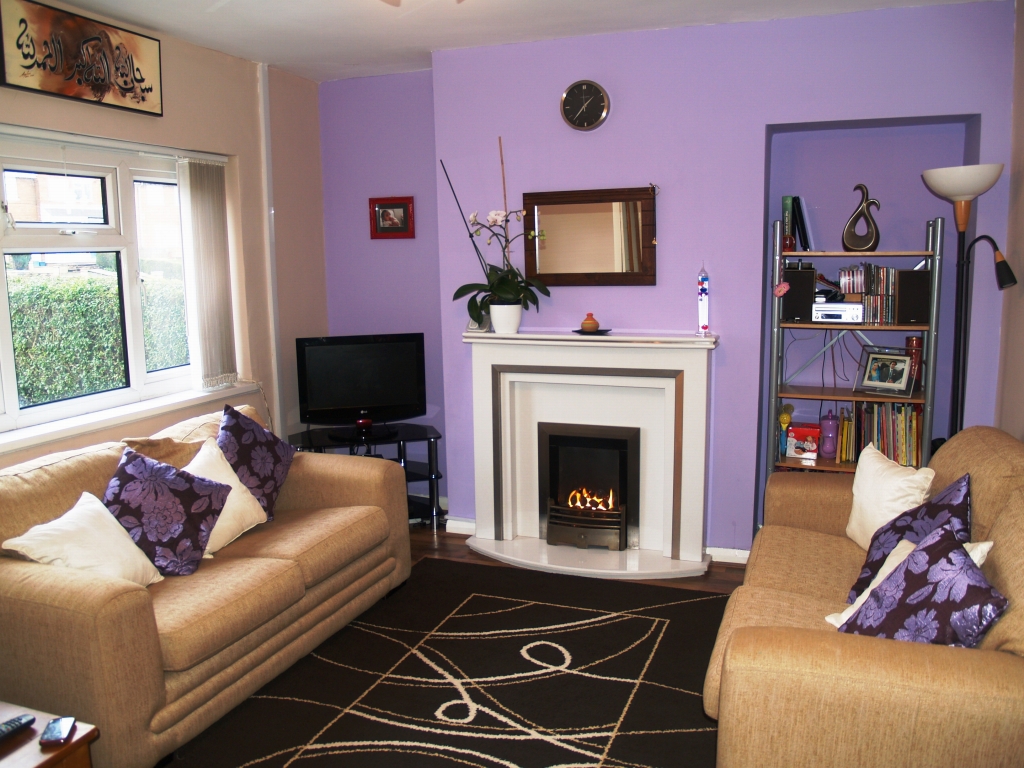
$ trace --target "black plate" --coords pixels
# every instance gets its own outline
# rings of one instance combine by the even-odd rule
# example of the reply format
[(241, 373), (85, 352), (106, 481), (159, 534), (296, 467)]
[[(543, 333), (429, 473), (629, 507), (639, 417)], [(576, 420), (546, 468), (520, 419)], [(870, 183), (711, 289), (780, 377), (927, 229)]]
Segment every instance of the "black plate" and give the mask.
[(572, 333), (576, 333), (582, 335), (605, 335), (611, 332), (612, 328), (600, 328), (595, 331), (586, 331), (582, 329), (573, 329)]

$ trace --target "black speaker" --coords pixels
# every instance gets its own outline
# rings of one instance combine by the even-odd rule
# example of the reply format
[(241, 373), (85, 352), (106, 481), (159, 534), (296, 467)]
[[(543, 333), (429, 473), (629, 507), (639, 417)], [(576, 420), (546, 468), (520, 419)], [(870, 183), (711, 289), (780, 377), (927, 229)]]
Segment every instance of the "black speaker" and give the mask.
[(815, 295), (816, 275), (816, 269), (804, 267), (804, 269), (783, 269), (783, 281), (787, 282), (790, 287), (788, 291), (782, 298), (781, 322), (811, 322)]
[(927, 270), (899, 270), (897, 274), (896, 295), (896, 324), (900, 325), (911, 324), (926, 324), (930, 322), (930, 292), (931, 272)]

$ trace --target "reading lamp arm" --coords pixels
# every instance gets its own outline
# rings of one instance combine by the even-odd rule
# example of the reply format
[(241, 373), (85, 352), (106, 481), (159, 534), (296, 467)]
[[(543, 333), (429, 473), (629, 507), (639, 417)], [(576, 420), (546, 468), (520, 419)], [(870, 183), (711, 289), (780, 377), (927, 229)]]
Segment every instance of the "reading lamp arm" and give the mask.
[(974, 246), (980, 241), (985, 241), (989, 243), (992, 248), (994, 253), (996, 276), (998, 286), (1000, 290), (1004, 290), (1014, 285), (1016, 285), (1017, 281), (1013, 272), (994, 239), (986, 235), (981, 235), (972, 240), (965, 251), (965, 262), (969, 264)]

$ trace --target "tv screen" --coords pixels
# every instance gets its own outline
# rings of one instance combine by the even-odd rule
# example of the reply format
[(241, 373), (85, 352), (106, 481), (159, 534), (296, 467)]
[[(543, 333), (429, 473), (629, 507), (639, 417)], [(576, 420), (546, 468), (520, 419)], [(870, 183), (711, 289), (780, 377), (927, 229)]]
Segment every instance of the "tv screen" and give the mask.
[(354, 424), (358, 418), (367, 417), (377, 422), (396, 421), (426, 414), (424, 338), (422, 333), (306, 338), (296, 340), (300, 410), (300, 421), (310, 424), (337, 425)]

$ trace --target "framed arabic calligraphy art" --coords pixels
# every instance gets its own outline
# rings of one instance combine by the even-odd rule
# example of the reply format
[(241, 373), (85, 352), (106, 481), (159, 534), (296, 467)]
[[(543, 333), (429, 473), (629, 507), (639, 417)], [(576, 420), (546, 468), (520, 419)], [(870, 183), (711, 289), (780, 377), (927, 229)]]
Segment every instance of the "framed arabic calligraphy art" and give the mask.
[(50, 94), (158, 116), (162, 116), (161, 50), (159, 40), (29, 0), (0, 0), (0, 39), (2, 43), (0, 62), (0, 83), (6, 86)]
[(370, 232), (371, 239), (392, 239), (415, 238), (415, 228), (413, 202), (413, 197), (369, 198)]

